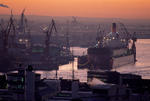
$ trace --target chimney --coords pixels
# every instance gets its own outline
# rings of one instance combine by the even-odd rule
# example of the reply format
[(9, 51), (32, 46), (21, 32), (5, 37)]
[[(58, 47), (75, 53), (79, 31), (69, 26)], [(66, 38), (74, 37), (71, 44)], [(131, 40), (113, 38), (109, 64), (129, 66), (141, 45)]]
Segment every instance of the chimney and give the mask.
[(112, 23), (112, 33), (116, 33), (116, 23)]

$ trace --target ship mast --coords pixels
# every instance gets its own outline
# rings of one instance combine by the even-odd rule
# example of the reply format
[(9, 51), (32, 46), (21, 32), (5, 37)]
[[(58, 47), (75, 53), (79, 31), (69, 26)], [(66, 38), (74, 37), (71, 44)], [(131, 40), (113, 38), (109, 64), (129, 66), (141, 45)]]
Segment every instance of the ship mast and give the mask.
[(104, 34), (104, 30), (102, 31), (99, 23), (98, 27), (97, 32), (96, 42), (97, 40), (98, 47), (103, 47), (103, 40)]
[(132, 49), (134, 56), (134, 62), (138, 61), (136, 59), (136, 47), (135, 43), (137, 40), (136, 35), (135, 37), (136, 33), (137, 32), (134, 32), (132, 38), (133, 43), (132, 44)]
[(69, 21), (67, 21), (67, 25), (66, 34), (66, 50), (68, 57), (70, 54), (70, 48), (69, 35)]
[[(72, 80), (76, 79), (75, 78), (74, 71), (74, 61), (72, 61)], [(74, 52), (73, 51), (73, 46), (72, 49), (72, 56)]]

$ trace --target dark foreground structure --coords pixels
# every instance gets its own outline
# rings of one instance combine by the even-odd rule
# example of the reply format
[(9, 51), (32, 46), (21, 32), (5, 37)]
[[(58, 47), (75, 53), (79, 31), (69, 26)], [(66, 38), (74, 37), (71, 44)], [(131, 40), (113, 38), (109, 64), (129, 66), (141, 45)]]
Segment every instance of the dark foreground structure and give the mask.
[[(142, 79), (141, 76), (130, 74), (121, 74), (117, 72), (109, 71), (88, 71), (88, 82), (83, 83), (78, 80), (74, 79), (69, 80), (61, 78), (59, 79), (41, 79), (39, 74), (34, 73), (32, 66), (31, 65), (26, 69), (20, 69), (19, 68), (17, 72), (11, 72), (0, 76), (0, 101), (149, 101), (150, 99), (150, 84), (149, 86), (150, 80), (148, 79)], [(92, 83), (93, 79), (95, 79), (95, 78), (101, 81), (101, 83), (96, 84)]]

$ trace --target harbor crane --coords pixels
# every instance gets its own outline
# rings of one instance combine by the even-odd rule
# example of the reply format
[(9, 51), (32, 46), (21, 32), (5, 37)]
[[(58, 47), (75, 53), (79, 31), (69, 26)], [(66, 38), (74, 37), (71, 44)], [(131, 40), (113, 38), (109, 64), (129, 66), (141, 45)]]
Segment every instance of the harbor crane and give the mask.
[(11, 10), (11, 15), (6, 28), (2, 27), (2, 26), (1, 24), (1, 29), (0, 33), (2, 37), (3, 47), (3, 51), (5, 54), (8, 50), (9, 46), (9, 39), (11, 31), (13, 31), (12, 35), (12, 39), (13, 43), (12, 42), (13, 46), (15, 44), (14, 40), (15, 42), (15, 28), (13, 16), (12, 12)]
[(120, 27), (120, 31), (124, 36), (125, 37), (127, 42), (131, 39), (131, 35), (128, 31), (124, 24), (120, 22), (119, 23)]
[(57, 34), (57, 30), (55, 24), (55, 20), (54, 22), (53, 18), (49, 26), (48, 25), (48, 29), (45, 31), (46, 35), (45, 46), (45, 54), (48, 58), (49, 61), (49, 52), (50, 48), (49, 50), (50, 40), (52, 35), (53, 29)]
[(19, 24), (19, 28), (18, 28), (20, 32), (24, 32), (25, 34), (25, 18), (24, 14), (25, 10), (24, 8), (21, 14), (21, 18)]
[(120, 29), (123, 35), (126, 35), (124, 36), (126, 40), (127, 46), (128, 48), (129, 44), (127, 43), (131, 42), (132, 39), (132, 48), (131, 46), (134, 56), (134, 62), (138, 61), (136, 59), (136, 47), (135, 43), (137, 40), (136, 36), (136, 32), (135, 32), (131, 35), (128, 31), (124, 24), (120, 22), (119, 24), (120, 24), (121, 29)]
[(77, 24), (78, 22), (77, 23), (77, 18), (73, 16), (72, 17), (72, 24)]
[(19, 40), (18, 38), (19, 43), (24, 44), (25, 44), (27, 48), (29, 48), (31, 43), (31, 40), (30, 29), (28, 29), (28, 24), (27, 19), (24, 14), (25, 13), (25, 9), (24, 8), (21, 14), (21, 16), (18, 26), (18, 34)]

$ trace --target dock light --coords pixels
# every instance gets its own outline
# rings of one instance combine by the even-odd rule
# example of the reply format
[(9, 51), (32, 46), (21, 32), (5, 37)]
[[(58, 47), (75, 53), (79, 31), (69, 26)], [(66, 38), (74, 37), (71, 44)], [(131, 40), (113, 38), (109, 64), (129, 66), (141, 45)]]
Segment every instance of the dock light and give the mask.
[(19, 38), (19, 42), (22, 42), (24, 40), (20, 39)]
[(124, 42), (127, 40), (123, 39)]
[(28, 42), (28, 39), (25, 39), (25, 42)]

